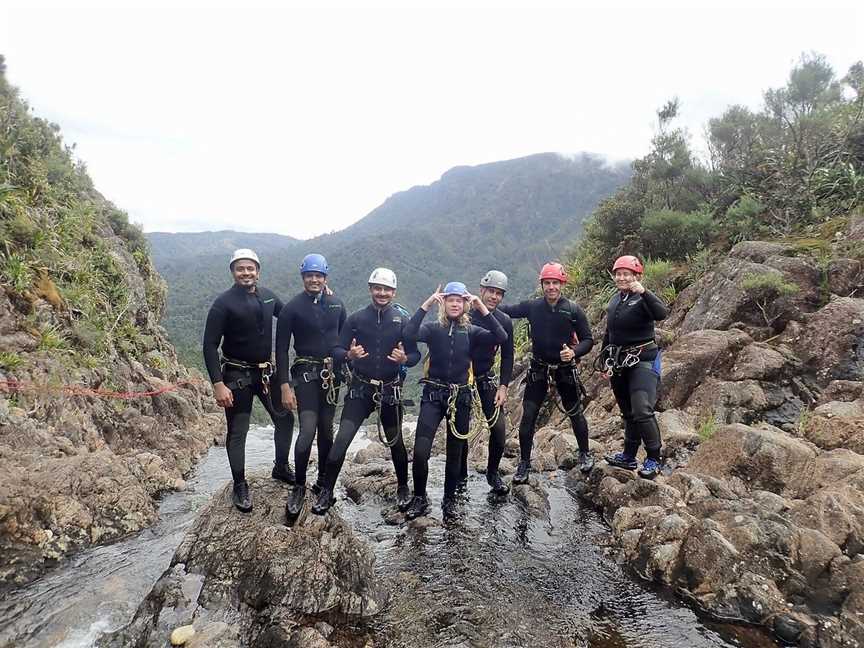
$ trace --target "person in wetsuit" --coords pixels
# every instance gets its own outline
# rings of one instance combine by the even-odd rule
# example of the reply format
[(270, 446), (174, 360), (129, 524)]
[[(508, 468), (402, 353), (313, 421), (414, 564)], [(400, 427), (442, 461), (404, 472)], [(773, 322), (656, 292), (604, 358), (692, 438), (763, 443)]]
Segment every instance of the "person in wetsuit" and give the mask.
[(258, 398), (274, 422), (275, 461), (271, 477), (291, 483), (295, 479), (288, 462), (293, 430), (293, 417), (290, 411), (278, 411), (274, 408), (269, 390), (269, 379), (272, 372), (271, 358), (273, 318), (281, 312), (282, 302), (271, 290), (258, 286), (260, 262), (256, 253), (248, 248), (235, 251), (228, 265), (235, 284), (216, 298), (208, 313), (203, 338), (203, 355), (217, 404), (225, 410), (227, 426), (226, 448), (233, 480), (233, 503), (242, 512), (252, 511), (252, 499), (245, 476), (245, 446), (254, 396)]
[[(326, 285), (329, 269), (325, 258), (319, 254), (308, 254), (299, 267), (304, 289), (283, 307), (277, 321), (276, 356), (282, 403), (287, 409), (298, 410), (299, 432), (295, 447), (295, 483), (286, 505), (286, 516), (290, 521), (300, 515), (306, 495), (306, 474), (313, 441), (317, 437), (318, 459), (318, 478), (312, 490), (318, 492), (324, 482), (324, 464), (332, 445), (333, 423), (338, 395), (338, 381), (331, 353), (346, 318), (345, 308), (341, 300), (327, 293)], [(293, 338), (295, 356), (289, 379), (288, 365), (289, 347)]]
[(399, 510), (404, 511), (410, 503), (411, 496), (408, 484), (408, 456), (402, 437), (401, 366), (412, 367), (421, 359), (415, 343), (406, 339), (405, 330), (408, 324), (408, 317), (392, 304), (396, 294), (397, 282), (395, 274), (387, 268), (375, 268), (368, 280), (371, 304), (349, 316), (341, 331), (339, 342), (332, 351), (336, 364), (349, 363), (351, 380), (346, 393), (338, 432), (326, 461), (324, 485), (312, 509), (313, 513), (324, 515), (334, 502), (333, 491), (349, 447), (361, 425), (373, 412), (377, 411), (379, 431), (383, 426), (385, 444), (389, 447), (397, 479), (396, 503)]
[(654, 411), (660, 379), (660, 352), (655, 341), (654, 322), (664, 320), (668, 313), (666, 306), (660, 299), (641, 284), (643, 266), (637, 257), (628, 255), (617, 258), (613, 266), (615, 286), (618, 290), (607, 307), (607, 326), (600, 358), (603, 364), (602, 371), (608, 376), (625, 425), (624, 450), (605, 458), (608, 464), (631, 470), (637, 468), (636, 456), (640, 443), (644, 444), (647, 456), (638, 472), (641, 477), (651, 480), (661, 472), (661, 435)]
[[(508, 277), (502, 272), (490, 269), (480, 281), (480, 299), (507, 333), (507, 339), (503, 344), (477, 345), (473, 347), (471, 356), (474, 380), (490, 433), (486, 477), (492, 492), (497, 495), (506, 495), (510, 488), (503, 482), (499, 473), (499, 465), (505, 448), (506, 428), (506, 417), (503, 410), (506, 403), (508, 389), (512, 376), (514, 360), (514, 349), (513, 326), (511, 318), (497, 308), (501, 302), (508, 287)], [(486, 319), (476, 310), (472, 310), (470, 314), (472, 324), (485, 328)], [(468, 447), (466, 443), (463, 452), (461, 474), (463, 482), (467, 479)], [(494, 366), (500, 345), (500, 382), (494, 371)]]
[[(414, 486), (414, 496), (405, 514), (409, 520), (425, 514), (429, 507), (426, 489), (428, 474), (428, 465), (435, 434), (442, 419), (446, 420), (446, 460), (444, 494), (441, 507), (446, 520), (456, 516), (455, 495), (460, 481), (462, 458), (469, 430), (472, 396), (468, 378), (472, 350), (478, 347), (504, 343), (508, 337), (500, 323), (488, 310), (479, 297), (471, 295), (462, 282), (450, 282), (441, 293), (440, 288), (426, 300), (412, 317), (406, 330), (406, 339), (412, 343), (423, 342), (427, 345), (429, 365), (421, 398), (420, 411), (416, 429), (412, 471)], [(468, 312), (469, 304), (478, 310), (486, 328), (471, 324)], [(437, 322), (424, 324), (423, 320), (429, 309), (436, 302), (439, 309)]]
[(523, 412), (519, 427), (520, 462), (513, 480), (513, 484), (525, 484), (529, 479), (531, 455), (536, 423), (541, 407), (547, 396), (550, 381), (554, 383), (564, 410), (568, 417), (579, 447), (579, 466), (582, 472), (589, 472), (595, 463), (589, 451), (588, 428), (582, 409), (582, 387), (577, 372), (577, 361), (592, 349), (593, 339), (587, 318), (579, 305), (563, 297), (561, 291), (568, 278), (563, 267), (560, 263), (548, 263), (543, 266), (539, 278), (544, 297), (523, 301), (519, 304), (497, 307), (513, 319), (527, 318), (530, 325), (532, 356), (526, 377), (526, 386), (523, 397)]

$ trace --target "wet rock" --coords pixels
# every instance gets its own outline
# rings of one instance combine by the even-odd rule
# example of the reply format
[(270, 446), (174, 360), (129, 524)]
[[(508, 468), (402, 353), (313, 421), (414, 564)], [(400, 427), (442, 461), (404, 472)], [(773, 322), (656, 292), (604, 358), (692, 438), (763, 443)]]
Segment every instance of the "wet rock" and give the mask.
[(559, 468), (568, 470), (576, 466), (578, 455), (578, 445), (571, 429), (558, 429), (547, 426), (537, 431), (534, 441), (534, 448), (532, 458), (532, 468), (539, 471), (551, 471)]
[(377, 459), (363, 464), (352, 464), (346, 463), (340, 475), (341, 484), (349, 498), (356, 503), (364, 503), (372, 501), (395, 501), (395, 496), (397, 485), (396, 477), (391, 461)]
[[(254, 511), (245, 515), (238, 513), (230, 502), (230, 483), (202, 510), (175, 553), (169, 568), (156, 584), (127, 627), (101, 640), (99, 646), (135, 645), (145, 647), (164, 645), (164, 623), (182, 621), (202, 627), (206, 624), (225, 623), (236, 635), (243, 646), (266, 639), (275, 645), (329, 645), (313, 624), (324, 621), (337, 628), (356, 619), (377, 615), (385, 601), (385, 593), (374, 575), (372, 552), (332, 510), (325, 516), (308, 516), (290, 529), (284, 522), (284, 489), (263, 472), (248, 478), (256, 499)], [(295, 643), (308, 640), (316, 643)]]
[(522, 504), (525, 509), (532, 517), (540, 519), (548, 519), (549, 511), (549, 506), (548, 495), (545, 490), (536, 478), (532, 477), (527, 484), (519, 485), (514, 485), (511, 492), (514, 499)]
[(736, 476), (751, 488), (766, 490), (781, 494), (788, 490), (796, 490), (801, 473), (816, 454), (808, 445), (790, 437), (782, 432), (755, 428), (740, 424), (720, 427), (708, 441), (702, 443), (691, 459), (688, 468), (689, 472), (704, 474), (722, 479)]

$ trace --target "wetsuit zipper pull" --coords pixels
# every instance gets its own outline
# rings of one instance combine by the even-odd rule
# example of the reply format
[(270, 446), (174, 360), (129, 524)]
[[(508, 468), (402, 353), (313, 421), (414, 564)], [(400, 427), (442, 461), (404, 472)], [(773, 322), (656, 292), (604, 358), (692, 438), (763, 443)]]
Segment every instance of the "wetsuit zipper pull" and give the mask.
[(452, 337), (453, 329), (453, 323), (451, 320), (451, 322), (448, 334), (449, 337)]

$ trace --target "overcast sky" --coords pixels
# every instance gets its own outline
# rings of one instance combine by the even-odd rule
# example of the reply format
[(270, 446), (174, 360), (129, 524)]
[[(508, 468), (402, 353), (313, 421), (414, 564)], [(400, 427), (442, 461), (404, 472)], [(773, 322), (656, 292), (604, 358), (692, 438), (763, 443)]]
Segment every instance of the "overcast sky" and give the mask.
[(791, 5), (724, 2), (718, 9), (692, 3), (605, 3), (614, 8), (499, 8), (502, 3), (438, 9), (248, 8), (169, 7), (112, 9), (74, 3), (30, 3), (0, 7), (0, 50), (7, 58), (8, 77), (40, 115), (60, 124), (67, 143), (75, 143), (98, 188), (148, 231), (191, 231), (225, 229), (278, 232), (302, 238), (342, 228), (363, 217), (392, 193), (435, 180), (451, 166), (487, 162), (547, 151), (600, 153), (616, 160), (645, 155), (653, 132), (655, 110), (674, 94), (682, 101), (682, 120), (697, 137), (706, 121), (736, 102), (758, 108), (764, 89), (781, 85), (802, 51), (823, 52), (841, 75), (864, 53), (864, 3)]

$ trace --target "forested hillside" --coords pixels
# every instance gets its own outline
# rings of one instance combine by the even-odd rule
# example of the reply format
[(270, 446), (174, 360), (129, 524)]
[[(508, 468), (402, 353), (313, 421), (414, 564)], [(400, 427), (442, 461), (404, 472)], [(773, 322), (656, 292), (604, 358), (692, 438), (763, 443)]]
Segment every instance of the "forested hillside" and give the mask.
[[(390, 266), (400, 278), (398, 300), (413, 310), (439, 282), (459, 279), (475, 287), (485, 270), (499, 267), (511, 276), (513, 295), (526, 295), (535, 288), (537, 268), (549, 258), (557, 258), (581, 232), (583, 219), (606, 197), (628, 180), (630, 173), (627, 165), (610, 166), (599, 157), (585, 154), (570, 158), (550, 153), (471, 167), (457, 167), (445, 173), (439, 181), (395, 194), (359, 222), (339, 232), (303, 242), (275, 235), (228, 232), (148, 235), (157, 267), (169, 285), (168, 310), (165, 324), (184, 361), (200, 366), (200, 340), (206, 313), (215, 295), (231, 284), (226, 262), (232, 247), (254, 247), (262, 258), (262, 282), (287, 298), (301, 289), (297, 269), (304, 254), (317, 251), (326, 255), (332, 268), (331, 283), (352, 311), (368, 301), (366, 279), (376, 265)], [(254, 222), (254, 215), (246, 215), (244, 223)]]

